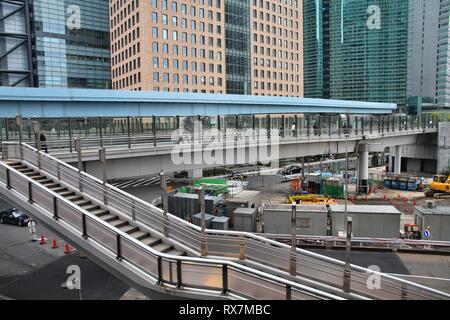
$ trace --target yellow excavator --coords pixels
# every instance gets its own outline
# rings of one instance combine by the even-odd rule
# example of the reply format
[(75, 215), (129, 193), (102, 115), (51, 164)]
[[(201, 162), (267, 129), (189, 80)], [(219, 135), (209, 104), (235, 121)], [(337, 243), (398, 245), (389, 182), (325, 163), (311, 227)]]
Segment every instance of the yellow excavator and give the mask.
[(430, 197), (438, 198), (450, 196), (450, 174), (449, 176), (439, 175), (435, 175), (432, 180), (428, 186), (428, 188), (425, 192), (425, 196)]

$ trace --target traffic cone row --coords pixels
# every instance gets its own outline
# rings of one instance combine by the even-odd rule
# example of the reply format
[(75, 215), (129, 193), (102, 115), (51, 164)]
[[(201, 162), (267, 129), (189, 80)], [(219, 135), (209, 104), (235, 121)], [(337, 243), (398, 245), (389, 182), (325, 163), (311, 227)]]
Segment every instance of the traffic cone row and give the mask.
[[(42, 245), (46, 244), (46, 240), (44, 236), (44, 234), (42, 234), (39, 241), (39, 244)], [(71, 253), (69, 244), (66, 243), (64, 253), (69, 255), (70, 251)], [(56, 240), (52, 240), (52, 244), (51, 248), (53, 249), (57, 249), (58, 247), (57, 242)]]

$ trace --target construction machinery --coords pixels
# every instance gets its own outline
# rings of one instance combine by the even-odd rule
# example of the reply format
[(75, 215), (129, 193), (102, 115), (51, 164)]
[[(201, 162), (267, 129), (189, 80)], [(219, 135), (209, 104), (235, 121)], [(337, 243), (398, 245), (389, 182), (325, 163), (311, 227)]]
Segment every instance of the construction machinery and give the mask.
[(450, 174), (449, 176), (439, 175), (435, 175), (434, 177), (433, 175), (433, 179), (429, 184), (427, 189), (425, 192), (425, 196), (430, 197), (439, 198), (450, 197)]
[(307, 194), (305, 195), (288, 195), (286, 203), (289, 204), (297, 204), (312, 205), (316, 205), (337, 204), (337, 202), (332, 198), (314, 194)]

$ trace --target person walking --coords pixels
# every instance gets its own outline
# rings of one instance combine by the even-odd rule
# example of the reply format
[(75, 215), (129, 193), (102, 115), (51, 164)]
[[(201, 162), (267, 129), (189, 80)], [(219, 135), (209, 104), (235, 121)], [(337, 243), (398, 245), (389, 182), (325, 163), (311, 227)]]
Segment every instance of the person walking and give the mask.
[(32, 219), (30, 219), (28, 223), (29, 233), (30, 233), (31, 241), (37, 241), (35, 225), (36, 225), (35, 221)]
[(295, 136), (296, 131), (296, 127), (295, 123), (293, 123), (291, 129), (293, 137), (294, 136)]
[(45, 153), (48, 153), (48, 147), (46, 141), (46, 137), (44, 133), (44, 131), (41, 131), (40, 135), (41, 149), (45, 151)]

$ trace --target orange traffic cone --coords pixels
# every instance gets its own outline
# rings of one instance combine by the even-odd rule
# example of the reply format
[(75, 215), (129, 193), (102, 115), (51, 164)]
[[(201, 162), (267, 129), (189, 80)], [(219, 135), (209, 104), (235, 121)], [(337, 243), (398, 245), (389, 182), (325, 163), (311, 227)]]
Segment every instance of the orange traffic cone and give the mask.
[(397, 199), (400, 200), (401, 198), (400, 194), (398, 194)]
[(45, 240), (44, 234), (42, 234), (40, 238), (40, 242), (39, 243), (40, 245), (44, 245), (46, 243)]
[(53, 240), (52, 243), (52, 249), (56, 249), (57, 248), (57, 244), (56, 240)]
[(416, 206), (417, 203), (415, 198), (413, 201), (413, 206)]
[(70, 253), (69, 245), (67, 243), (65, 246), (65, 252), (63, 253), (68, 254)]

